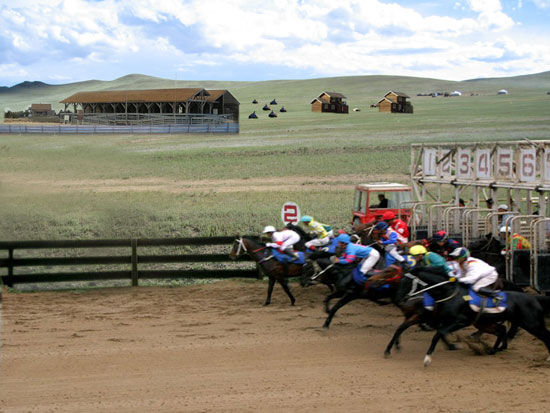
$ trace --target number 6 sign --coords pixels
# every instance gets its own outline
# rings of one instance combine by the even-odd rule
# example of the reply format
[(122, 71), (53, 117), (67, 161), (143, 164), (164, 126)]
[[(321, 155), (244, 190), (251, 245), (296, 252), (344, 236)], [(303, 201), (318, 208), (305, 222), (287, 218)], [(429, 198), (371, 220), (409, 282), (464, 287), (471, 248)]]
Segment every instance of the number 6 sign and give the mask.
[(519, 180), (522, 182), (534, 182), (536, 179), (536, 149), (523, 149), (520, 151), (519, 174)]

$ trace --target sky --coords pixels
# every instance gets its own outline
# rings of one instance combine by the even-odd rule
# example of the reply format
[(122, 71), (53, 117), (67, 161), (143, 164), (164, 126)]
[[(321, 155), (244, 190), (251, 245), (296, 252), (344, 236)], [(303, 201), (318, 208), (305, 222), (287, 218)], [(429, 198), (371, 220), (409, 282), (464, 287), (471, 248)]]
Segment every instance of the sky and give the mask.
[(281, 0), (267, 2), (243, 0), (0, 0), (0, 86), (11, 86), (26, 80), (60, 84), (94, 79), (109, 80), (135, 73), (176, 80), (254, 81), (364, 75), (396, 75), (458, 80), (531, 74), (550, 70), (550, 0), (407, 0), (397, 1), (375, 0)]

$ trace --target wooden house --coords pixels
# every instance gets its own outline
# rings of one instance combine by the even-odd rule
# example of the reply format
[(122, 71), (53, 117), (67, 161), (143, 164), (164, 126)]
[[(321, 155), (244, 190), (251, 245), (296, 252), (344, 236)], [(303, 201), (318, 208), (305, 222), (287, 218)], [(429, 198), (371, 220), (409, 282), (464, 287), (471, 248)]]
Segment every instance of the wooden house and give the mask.
[(31, 104), (30, 110), (33, 117), (46, 116), (55, 116), (55, 112), (56, 111), (52, 110), (51, 104)]
[(411, 103), (406, 100), (411, 98), (405, 94), (400, 92), (390, 91), (377, 103), (380, 112), (403, 113), (413, 113), (413, 107)]
[(313, 112), (321, 112), (344, 113), (349, 113), (349, 108), (347, 104), (343, 99), (347, 99), (344, 95), (334, 92), (324, 92), (316, 98), (311, 101), (312, 109)]

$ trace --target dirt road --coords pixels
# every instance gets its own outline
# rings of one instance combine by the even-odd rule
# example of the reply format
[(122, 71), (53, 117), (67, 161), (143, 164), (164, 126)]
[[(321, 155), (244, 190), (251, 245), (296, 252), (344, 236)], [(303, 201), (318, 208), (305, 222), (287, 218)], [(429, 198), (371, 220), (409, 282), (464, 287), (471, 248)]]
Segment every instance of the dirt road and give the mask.
[(403, 350), (388, 359), (383, 359), (383, 349), (401, 318), (398, 310), (392, 306), (381, 307), (369, 302), (355, 302), (342, 309), (327, 332), (320, 329), (324, 319), (321, 302), (326, 290), (322, 285), (304, 289), (292, 284), (298, 303), (292, 308), (280, 287), (276, 286), (271, 307), (262, 307), (267, 284), (258, 282), (226, 281), (208, 285), (172, 288), (134, 288), (93, 290), (81, 292), (7, 293), (3, 300), (0, 394), (0, 412), (74, 412), (277, 411), (466, 412), (542, 412), (550, 406), (550, 364), (543, 362), (547, 355), (543, 345), (523, 331), (504, 355), (478, 356), (466, 347), (451, 353), (440, 346), (429, 369), (423, 366), (423, 357), (432, 335), (413, 328), (403, 337)]

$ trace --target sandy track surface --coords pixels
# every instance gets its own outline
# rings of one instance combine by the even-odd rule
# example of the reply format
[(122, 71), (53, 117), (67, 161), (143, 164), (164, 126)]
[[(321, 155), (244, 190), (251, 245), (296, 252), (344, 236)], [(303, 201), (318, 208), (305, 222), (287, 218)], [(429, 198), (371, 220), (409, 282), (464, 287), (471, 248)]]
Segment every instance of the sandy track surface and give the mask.
[[(325, 189), (328, 185), (332, 189), (351, 190), (356, 184), (365, 180), (365, 176), (357, 175), (346, 175), (315, 177), (295, 176), (273, 177), (264, 177), (244, 179), (226, 179), (182, 180), (158, 177), (149, 178), (107, 179), (50, 179), (30, 174), (18, 174), (2, 173), (0, 177), (0, 182), (5, 185), (15, 186), (20, 190), (27, 188), (34, 191), (59, 193), (66, 192), (90, 191), (99, 192), (134, 192), (155, 191), (171, 193), (200, 192), (225, 192), (258, 191), (262, 192), (278, 190), (298, 191), (320, 189)], [(376, 175), (376, 181), (400, 182), (405, 177), (401, 175)]]
[(62, 412), (281, 411), (528, 412), (542, 412), (550, 405), (550, 365), (544, 362), (546, 352), (542, 344), (523, 332), (505, 353), (497, 356), (478, 356), (466, 347), (451, 353), (440, 346), (429, 369), (422, 366), (423, 357), (432, 335), (414, 328), (404, 334), (402, 351), (384, 360), (383, 349), (402, 317), (396, 307), (356, 301), (339, 311), (328, 333), (319, 329), (324, 320), (321, 302), (326, 290), (322, 285), (304, 289), (292, 284), (298, 303), (292, 308), (280, 287), (276, 286), (271, 307), (262, 307), (267, 284), (258, 282), (224, 281), (215, 284), (180, 288), (159, 288), (151, 287), (93, 290), (82, 292), (6, 293), (3, 300), (0, 394), (0, 412)]

